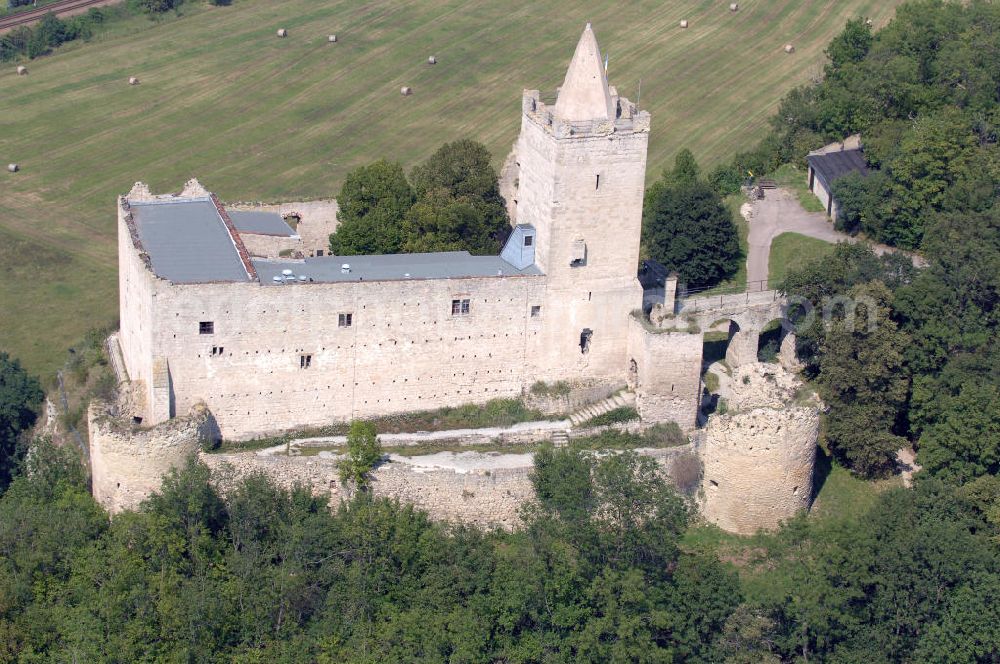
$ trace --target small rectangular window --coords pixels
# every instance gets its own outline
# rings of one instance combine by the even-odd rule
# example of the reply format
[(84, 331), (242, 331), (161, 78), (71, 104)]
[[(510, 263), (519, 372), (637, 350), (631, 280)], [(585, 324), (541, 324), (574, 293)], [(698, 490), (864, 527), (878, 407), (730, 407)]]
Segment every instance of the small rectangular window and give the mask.
[(528, 247), (533, 245), (533, 236), (529, 235), (526, 235), (524, 239), (524, 247)]
[(470, 312), (470, 299), (452, 299), (452, 315), (468, 315)]
[(310, 368), (311, 364), (312, 356), (311, 354), (300, 355), (300, 369), (306, 369)]
[(214, 356), (221, 356), (224, 352), (224, 347), (220, 346), (213, 346), (212, 349), (211, 355)]
[(324, 255), (324, 250), (321, 249), (316, 251), (316, 256), (319, 257), (323, 257)]
[(352, 320), (353, 316), (352, 313), (340, 313), (338, 317), (338, 327), (352, 327)]
[(532, 305), (531, 308), (530, 313), (531, 317), (539, 317), (541, 312), (541, 306), (539, 305)]
[(203, 321), (199, 323), (199, 333), (204, 335), (209, 334), (207, 335), (214, 334), (214, 322), (210, 321)]

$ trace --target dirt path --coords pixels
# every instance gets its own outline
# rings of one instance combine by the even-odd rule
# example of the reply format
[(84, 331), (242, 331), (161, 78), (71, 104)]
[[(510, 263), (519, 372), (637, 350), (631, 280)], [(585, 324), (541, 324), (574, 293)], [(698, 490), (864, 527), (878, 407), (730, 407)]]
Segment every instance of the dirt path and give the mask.
[[(822, 213), (807, 212), (800, 204), (794, 193), (781, 188), (767, 192), (766, 198), (744, 205), (741, 211), (749, 223), (747, 269), (747, 283), (766, 282), (769, 276), (769, 256), (773, 239), (783, 233), (792, 232), (833, 243), (844, 241), (856, 242), (861, 239), (835, 230), (832, 222)], [(899, 250), (880, 244), (872, 244), (877, 255)], [(913, 260), (915, 266), (922, 267), (927, 263), (918, 255), (906, 252)]]

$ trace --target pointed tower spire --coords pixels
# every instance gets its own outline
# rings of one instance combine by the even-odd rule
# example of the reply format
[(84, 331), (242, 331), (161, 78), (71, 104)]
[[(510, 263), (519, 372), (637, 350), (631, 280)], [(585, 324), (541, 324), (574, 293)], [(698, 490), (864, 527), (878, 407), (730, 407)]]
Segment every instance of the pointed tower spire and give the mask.
[(601, 57), (598, 43), (590, 24), (587, 23), (568, 69), (555, 106), (556, 115), (566, 121), (608, 120), (614, 116), (612, 101)]

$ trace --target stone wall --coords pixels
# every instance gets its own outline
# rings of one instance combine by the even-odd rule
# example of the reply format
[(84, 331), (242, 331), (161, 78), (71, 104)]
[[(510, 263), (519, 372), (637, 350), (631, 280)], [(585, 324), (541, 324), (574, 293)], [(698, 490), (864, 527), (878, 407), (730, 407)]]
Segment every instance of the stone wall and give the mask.
[[(174, 285), (157, 280), (153, 341), (158, 353), (168, 359), (177, 413), (203, 400), (215, 415), (227, 439), (249, 438), (301, 427), (520, 396), (523, 388), (544, 375), (549, 352), (541, 343), (541, 331), (549, 315), (530, 316), (531, 307), (544, 301), (545, 277), (517, 277), (297, 284), (279, 287), (249, 283)], [(470, 314), (452, 316), (451, 303), (454, 298), (470, 299)], [(200, 334), (199, 322), (213, 321), (213, 334)], [(352, 315), (350, 328), (339, 326), (341, 313)]]
[[(375, 495), (400, 500), (427, 511), (433, 519), (509, 529), (520, 525), (519, 511), (522, 505), (534, 499), (534, 492), (530, 481), (533, 459), (531, 454), (507, 455), (493, 455), (466, 452), (459, 455), (447, 453), (425, 457), (402, 458), (394, 456), (392, 460), (379, 466), (373, 473), (372, 491)], [(283, 486), (306, 485), (314, 494), (328, 496), (332, 505), (348, 497), (350, 492), (339, 484), (335, 458), (274, 456), (243, 453), (239, 454), (202, 454), (202, 458), (225, 487), (226, 483), (255, 472), (262, 472)], [(642, 454), (654, 458), (660, 465), (666, 477), (671, 480), (676, 469), (693, 457), (692, 445), (673, 448), (640, 450)]]
[(187, 456), (198, 451), (203, 440), (217, 438), (218, 432), (214, 419), (202, 404), (194, 406), (187, 416), (175, 418), (150, 428), (143, 428), (129, 421), (126, 414), (120, 417), (115, 406), (96, 401), (88, 407), (88, 424), (93, 495), (96, 500), (112, 513), (134, 508), (153, 491), (161, 486), (162, 478), (169, 470), (182, 464)]
[(651, 422), (674, 421), (684, 430), (691, 430), (696, 423), (701, 387), (701, 366), (703, 351), (703, 335), (699, 332), (652, 330), (639, 317), (638, 311), (630, 320), (628, 351), (630, 367), (630, 384), (636, 393), (637, 409), (644, 421)]
[(240, 232), (240, 237), (249, 254), (254, 257), (275, 258), (283, 256), (292, 256), (298, 253), (302, 257), (309, 255), (309, 251), (305, 246), (300, 237), (296, 236), (279, 236)]
[(819, 422), (818, 401), (795, 399), (801, 384), (794, 375), (784, 372), (779, 365), (754, 364), (741, 367), (734, 372), (727, 413), (710, 415), (704, 431), (702, 453), (704, 465), (703, 492), (703, 512), (706, 519), (727, 531), (747, 535), (762, 529), (771, 529), (810, 506)]
[[(295, 216), (299, 220), (295, 230), (299, 238), (293, 246), (285, 246), (290, 239), (284, 238), (284, 242), (251, 239), (248, 244), (249, 234), (240, 234), (251, 253), (255, 249), (259, 251), (276, 250), (274, 254), (283, 249), (293, 249), (301, 251), (304, 256), (315, 256), (319, 252), (327, 253), (329, 245), (329, 235), (335, 231), (338, 224), (339, 207), (335, 199), (270, 204), (241, 202), (226, 205), (227, 209), (251, 211), (274, 212), (283, 217)], [(254, 254), (268, 256), (273, 254)]]

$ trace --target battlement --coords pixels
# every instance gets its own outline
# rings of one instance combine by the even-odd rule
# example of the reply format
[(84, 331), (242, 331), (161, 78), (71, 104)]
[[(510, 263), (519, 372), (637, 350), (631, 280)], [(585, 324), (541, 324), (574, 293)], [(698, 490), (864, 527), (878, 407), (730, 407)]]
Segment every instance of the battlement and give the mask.
[(609, 119), (598, 119), (579, 121), (572, 121), (561, 118), (554, 104), (546, 104), (539, 90), (525, 90), (522, 99), (522, 111), (525, 117), (551, 135), (557, 138), (586, 137), (597, 137), (620, 133), (635, 133), (648, 132), (650, 128), (650, 116), (648, 112), (639, 110), (637, 106), (626, 98), (618, 96), (612, 86), (612, 101), (616, 117)]

